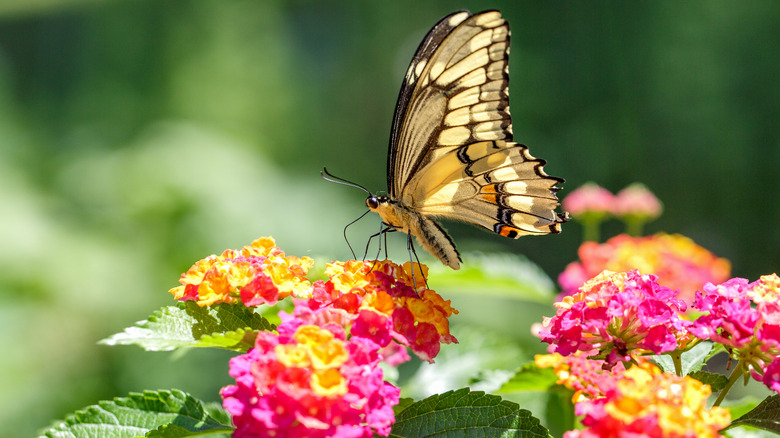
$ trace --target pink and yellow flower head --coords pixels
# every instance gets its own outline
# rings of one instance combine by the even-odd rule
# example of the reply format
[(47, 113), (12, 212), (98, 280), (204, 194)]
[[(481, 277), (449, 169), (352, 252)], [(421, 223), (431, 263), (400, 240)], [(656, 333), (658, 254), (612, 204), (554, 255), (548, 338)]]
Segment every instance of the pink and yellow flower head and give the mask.
[(578, 402), (574, 411), (579, 415), (584, 415), (582, 422), (586, 429), (566, 432), (563, 438), (617, 438), (621, 437), (674, 438), (713, 438), (720, 437), (718, 431), (730, 424), (730, 415), (728, 410), (720, 407), (707, 408), (707, 400), (711, 393), (709, 386), (689, 377), (680, 377), (670, 373), (663, 373), (650, 362), (628, 368), (602, 398)]
[(195, 300), (199, 306), (239, 302), (246, 306), (271, 305), (288, 296), (293, 296), (293, 313), (280, 312), (281, 323), (275, 333), (261, 331), (257, 336), (254, 348), (231, 361), (230, 372), (237, 382), (222, 389), (223, 405), (232, 415), (237, 437), (263, 436), (358, 437), (387, 436), (394, 421), (393, 408), (399, 401), (399, 389), (384, 381), (380, 361), (393, 366), (408, 360), (407, 347), (424, 360), (433, 361), (443, 343), (458, 342), (449, 332), (449, 317), (458, 312), (449, 303), (425, 285), (426, 266), (408, 263), (402, 266), (386, 261), (366, 262), (362, 261), (332, 262), (325, 270), (328, 279), (311, 283), (305, 275), (314, 262), (309, 258), (287, 257), (271, 238), (261, 238), (239, 250), (227, 250), (199, 261), (180, 277), (181, 286), (169, 290), (177, 300)]
[(393, 406), (399, 401), (399, 389), (384, 381), (382, 369), (378, 365), (380, 358), (378, 345), (364, 338), (345, 339), (343, 331), (334, 331), (296, 319), (290, 319), (278, 327), (279, 335), (266, 332), (259, 333), (254, 348), (244, 355), (230, 359), (230, 373), (236, 380), (236, 384), (222, 388), (223, 407), (232, 415), (235, 428), (234, 437), (275, 436), (342, 437), (371, 437), (374, 433), (387, 437), (394, 422)]
[(616, 194), (612, 206), (612, 213), (618, 217), (639, 219), (642, 220), (654, 219), (661, 215), (663, 208), (658, 198), (641, 183), (633, 183)]
[(562, 208), (576, 218), (585, 215), (597, 215), (602, 217), (611, 214), (613, 210), (614, 195), (606, 189), (594, 183), (589, 182), (576, 189), (563, 199), (562, 204)]
[[(401, 266), (388, 261), (363, 262), (351, 260), (346, 262), (333, 262), (327, 266), (325, 272), (330, 280), (314, 282), (312, 298), (304, 306), (296, 306), (295, 316), (306, 320), (339, 319), (344, 325), (345, 329), (349, 328), (352, 335), (369, 339), (383, 347), (388, 347), (392, 340), (409, 347), (420, 358), (431, 362), (438, 353), (441, 343), (458, 342), (449, 332), (449, 317), (458, 312), (450, 306), (450, 300), (444, 300), (435, 292), (426, 288), (422, 275), (426, 273), (428, 267), (415, 265), (416, 273), (412, 283), (411, 264)], [(394, 355), (395, 360), (402, 360), (403, 356)], [(395, 354), (399, 351), (391, 349)]]
[(176, 299), (183, 301), (194, 300), (201, 306), (223, 303), (231, 303), (239, 300), (248, 306), (263, 304), (275, 304), (278, 300), (289, 296), (304, 297), (310, 294), (311, 285), (305, 276), (314, 261), (307, 257), (299, 258), (285, 255), (283, 251), (276, 246), (273, 238), (266, 237), (258, 239), (240, 250), (225, 250), (220, 256), (212, 255), (195, 263), (179, 280), (181, 285), (170, 290)]
[(652, 236), (634, 237), (623, 234), (614, 237), (602, 244), (591, 242), (583, 242), (578, 251), (580, 261), (569, 264), (558, 280), (564, 295), (572, 294), (586, 281), (604, 270), (619, 272), (635, 269), (644, 274), (653, 274), (657, 276), (662, 285), (679, 291), (681, 298), (691, 302), (694, 292), (708, 282), (721, 282), (726, 280), (730, 273), (730, 263), (725, 259), (717, 257), (688, 238), (680, 235), (669, 235), (661, 233)]
[(780, 307), (779, 295), (780, 278), (775, 274), (762, 276), (758, 281), (751, 283), (742, 278), (733, 278), (717, 286), (709, 283), (697, 292), (693, 307), (705, 313), (694, 322), (690, 331), (698, 337), (724, 344), (731, 353), (733, 357), (746, 365), (745, 370), (753, 370), (753, 376), (773, 390), (780, 392)]
[[(534, 361), (538, 368), (552, 368), (558, 379), (557, 383), (575, 391), (571, 401), (575, 403), (584, 400), (590, 400), (603, 397), (609, 392), (614, 390), (616, 382), (621, 378), (625, 372), (627, 364), (621, 361), (608, 370), (609, 366), (605, 367), (606, 361), (599, 359), (589, 359), (589, 352), (579, 351), (567, 356), (556, 353), (536, 355)], [(646, 359), (639, 357), (634, 359), (638, 363), (643, 363)]]
[(657, 354), (672, 351), (678, 348), (678, 338), (687, 339), (686, 327), (691, 323), (678, 315), (686, 309), (685, 303), (677, 299), (674, 291), (658, 284), (658, 278), (653, 275), (643, 275), (636, 270), (618, 273), (605, 271), (585, 283), (578, 292), (556, 303), (557, 313), (553, 318), (544, 318), (540, 335), (543, 341), (551, 344), (553, 351), (567, 356), (578, 351), (593, 352), (591, 358), (606, 360), (607, 366), (613, 366), (619, 361), (629, 361), (637, 355), (651, 352)]

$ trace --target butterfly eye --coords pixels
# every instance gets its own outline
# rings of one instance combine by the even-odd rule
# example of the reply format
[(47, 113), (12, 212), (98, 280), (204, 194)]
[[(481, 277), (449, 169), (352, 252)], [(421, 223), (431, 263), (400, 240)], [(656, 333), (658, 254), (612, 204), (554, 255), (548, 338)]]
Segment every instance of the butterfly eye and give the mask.
[(366, 204), (371, 210), (375, 210), (379, 205), (379, 200), (374, 196), (369, 196), (366, 200)]

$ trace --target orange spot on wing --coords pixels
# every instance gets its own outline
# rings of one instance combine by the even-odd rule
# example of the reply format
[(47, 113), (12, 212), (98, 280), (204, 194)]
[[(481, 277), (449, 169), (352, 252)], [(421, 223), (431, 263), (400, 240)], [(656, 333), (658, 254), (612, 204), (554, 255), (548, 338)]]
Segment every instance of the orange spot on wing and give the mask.
[(496, 204), (497, 202), (497, 196), (494, 194), (483, 194), (482, 193), (481, 198), (491, 203)]
[(490, 193), (494, 194), (497, 193), (496, 186), (495, 184), (492, 184), (481, 187), (481, 191), (484, 193)]
[(499, 234), (505, 237), (508, 237), (513, 238), (517, 236), (519, 232), (519, 230), (515, 228), (505, 226), (500, 229)]

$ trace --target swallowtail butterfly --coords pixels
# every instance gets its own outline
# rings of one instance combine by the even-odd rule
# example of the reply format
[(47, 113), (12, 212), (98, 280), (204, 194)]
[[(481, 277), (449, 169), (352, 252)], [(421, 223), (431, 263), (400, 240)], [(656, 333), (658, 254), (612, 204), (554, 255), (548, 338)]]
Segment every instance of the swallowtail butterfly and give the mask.
[(549, 176), (543, 171), (544, 161), (533, 157), (526, 146), (514, 142), (508, 100), (508, 83), (509, 25), (498, 11), (487, 11), (472, 15), (467, 11), (458, 11), (443, 18), (431, 29), (418, 48), (406, 73), (395, 110), (388, 153), (387, 196), (368, 195), (366, 203), (370, 210), (379, 214), (387, 231), (402, 231), (417, 238), (422, 247), (450, 268), (459, 269), (460, 257), (451, 238), (434, 218), (447, 218), (480, 225), (505, 237), (559, 233), (561, 224), (569, 219), (566, 213), (558, 213), (557, 186), (563, 179)]

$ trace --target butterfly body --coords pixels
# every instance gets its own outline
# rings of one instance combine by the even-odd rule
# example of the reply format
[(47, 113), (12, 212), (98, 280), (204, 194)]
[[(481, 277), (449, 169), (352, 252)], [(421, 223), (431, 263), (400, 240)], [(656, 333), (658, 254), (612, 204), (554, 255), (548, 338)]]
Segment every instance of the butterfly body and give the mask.
[(498, 11), (487, 11), (473, 15), (466, 11), (459, 11), (442, 18), (424, 38), (412, 60), (401, 88), (393, 122), (388, 158), (388, 196), (369, 195), (366, 201), (368, 208), (378, 213), (387, 227), (416, 237), (422, 246), (446, 265), (458, 270), (460, 258), (452, 240), (435, 220), (440, 217), (479, 225), (506, 237), (560, 232), (560, 224), (568, 219), (565, 213), (558, 213), (557, 184), (564, 180), (549, 176), (543, 171), (544, 161), (533, 157), (526, 146), (514, 142), (508, 100), (508, 80), (509, 27)]
[(446, 265), (456, 270), (460, 267), (460, 257), (451, 239), (441, 226), (431, 219), (418, 212), (415, 208), (411, 208), (387, 197), (370, 195), (365, 202), (371, 210), (379, 214), (385, 225), (393, 229), (416, 237), (425, 250), (436, 257)]

